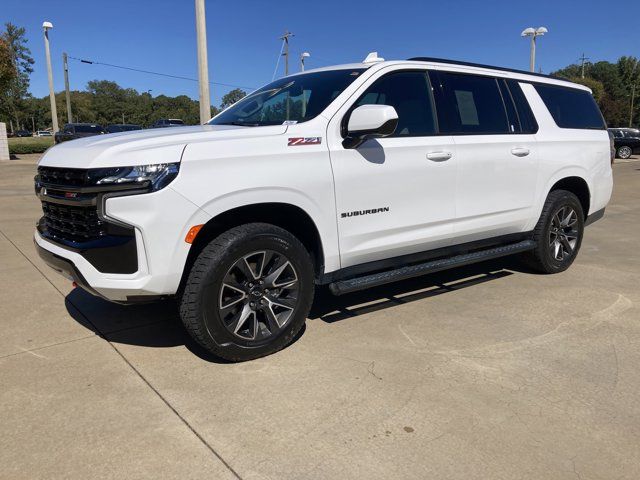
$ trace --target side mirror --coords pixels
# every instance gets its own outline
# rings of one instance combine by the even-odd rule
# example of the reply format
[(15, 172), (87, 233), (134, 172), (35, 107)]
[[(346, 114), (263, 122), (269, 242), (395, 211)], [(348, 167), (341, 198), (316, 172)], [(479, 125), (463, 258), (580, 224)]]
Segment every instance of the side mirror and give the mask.
[(343, 142), (343, 147), (349, 149), (355, 149), (368, 139), (384, 137), (392, 135), (395, 131), (398, 123), (398, 116), (394, 107), (386, 105), (377, 105), (363, 105), (353, 110), (349, 119), (347, 131), (347, 136)]

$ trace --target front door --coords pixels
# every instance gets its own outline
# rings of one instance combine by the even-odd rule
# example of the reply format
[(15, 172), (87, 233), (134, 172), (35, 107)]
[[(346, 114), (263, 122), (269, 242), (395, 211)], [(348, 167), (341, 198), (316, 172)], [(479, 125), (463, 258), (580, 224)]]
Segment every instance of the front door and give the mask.
[[(364, 84), (354, 103), (347, 105), (334, 116), (328, 127), (328, 139), (334, 177), (337, 212), (337, 221), (342, 268), (346, 267), (450, 245), (455, 214), (456, 150), (451, 136), (436, 136), (436, 123), (428, 76), (425, 70), (397, 70), (378, 76)], [(393, 106), (397, 111), (399, 119), (395, 134), (390, 137), (367, 141), (355, 149), (344, 149), (339, 129), (347, 122), (350, 110), (363, 104), (381, 104)]]

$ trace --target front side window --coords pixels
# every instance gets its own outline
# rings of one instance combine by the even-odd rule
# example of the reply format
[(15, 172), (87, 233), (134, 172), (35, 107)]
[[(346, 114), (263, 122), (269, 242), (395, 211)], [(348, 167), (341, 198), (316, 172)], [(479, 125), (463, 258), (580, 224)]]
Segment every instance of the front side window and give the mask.
[(228, 125), (253, 126), (280, 125), (287, 122), (298, 123), (307, 121), (315, 117), (328, 107), (330, 103), (362, 73), (365, 69), (345, 69), (314, 72), (286, 77), (275, 81), (245, 97), (210, 121), (209, 125)]
[(358, 100), (352, 108), (369, 104), (388, 105), (394, 107), (398, 115), (398, 125), (393, 136), (419, 136), (432, 135), (436, 133), (436, 126), (428, 79), (426, 71), (399, 71), (384, 76), (373, 83)]
[(606, 127), (604, 120), (592, 95), (587, 91), (580, 89), (570, 88), (545, 84), (533, 84), (536, 90), (542, 99), (557, 125), (561, 128), (580, 129), (605, 129)]
[(509, 123), (501, 93), (496, 79), (491, 77), (444, 72), (439, 72), (437, 75), (440, 85), (443, 105), (438, 104), (438, 116), (442, 133), (459, 134), (495, 134), (510, 133)]

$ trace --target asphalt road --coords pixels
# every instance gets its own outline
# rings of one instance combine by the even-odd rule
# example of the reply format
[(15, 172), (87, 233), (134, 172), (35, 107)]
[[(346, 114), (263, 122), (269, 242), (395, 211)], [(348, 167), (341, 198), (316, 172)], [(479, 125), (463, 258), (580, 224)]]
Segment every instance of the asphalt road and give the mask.
[(39, 260), (32, 245), (32, 230), (41, 210), (33, 194), (34, 156), (0, 163), (0, 478), (184, 478), (301, 479), (347, 478), (548, 479), (636, 479), (640, 477), (640, 253), (640, 161), (615, 164), (615, 192), (604, 219), (589, 227), (577, 263), (566, 273), (547, 277), (530, 273), (511, 260), (486, 263), (334, 299), (326, 290), (319, 293), (306, 329), (294, 344), (276, 355), (244, 364), (220, 364), (188, 340), (172, 303), (131, 307), (115, 306), (77, 290)]

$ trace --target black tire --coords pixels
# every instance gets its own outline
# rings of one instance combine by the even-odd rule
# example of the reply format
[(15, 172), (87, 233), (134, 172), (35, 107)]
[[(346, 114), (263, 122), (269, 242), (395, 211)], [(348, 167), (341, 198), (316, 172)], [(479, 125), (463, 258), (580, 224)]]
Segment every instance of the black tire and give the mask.
[[(180, 315), (189, 334), (202, 346), (217, 357), (236, 362), (254, 359), (271, 354), (287, 346), (293, 340), (303, 327), (312, 303), (314, 294), (314, 272), (312, 259), (302, 243), (288, 231), (270, 224), (260, 223), (250, 223), (230, 229), (212, 240), (199, 254), (190, 271), (180, 301)], [(231, 305), (237, 302), (241, 302), (237, 308), (247, 308), (249, 299), (253, 299), (259, 284), (257, 280), (241, 281), (235, 276), (242, 277), (240, 260), (246, 260), (244, 265), (249, 265), (253, 255), (258, 255), (255, 265), (249, 266), (249, 273), (258, 272), (258, 261), (262, 262), (259, 276), (267, 263), (267, 253), (261, 256), (263, 252), (268, 252), (274, 262), (283, 258), (287, 261), (295, 287), (276, 288), (264, 295), (272, 295), (276, 292), (283, 292), (288, 288), (296, 288), (295, 299), (282, 299), (290, 302), (291, 306), (286, 313), (286, 318), (281, 328), (278, 321), (272, 329), (275, 303), (268, 303), (271, 316), (265, 313), (267, 307), (253, 303), (251, 320), (245, 320), (247, 326), (245, 336), (241, 336), (245, 330), (234, 332), (224, 314), (224, 301)], [(226, 294), (233, 291), (223, 279), (230, 279), (229, 275), (234, 275), (235, 285), (247, 290), (236, 294), (244, 297), (240, 300), (222, 300)], [(266, 297), (258, 297), (260, 304), (266, 301)], [(239, 329), (241, 321), (237, 320), (235, 324)], [(256, 282), (252, 290), (247, 286)], [(261, 324), (256, 318), (264, 319)]]
[[(539, 272), (549, 274), (558, 273), (566, 270), (575, 260), (581, 245), (584, 229), (584, 214), (581, 203), (573, 193), (563, 190), (555, 190), (550, 192), (544, 205), (541, 216), (534, 230), (534, 239), (536, 243), (536, 247), (533, 251), (526, 254), (525, 261), (531, 268)], [(575, 223), (571, 228), (557, 229), (558, 215), (563, 216), (569, 215), (569, 208), (575, 212)], [(569, 234), (576, 236), (575, 242), (569, 253), (565, 254), (564, 250), (568, 250), (572, 243), (567, 240)], [(561, 252), (556, 251), (556, 239), (560, 244)]]
[(616, 156), (621, 159), (627, 159), (631, 157), (633, 152), (631, 148), (627, 146), (622, 146), (618, 148), (616, 152)]

